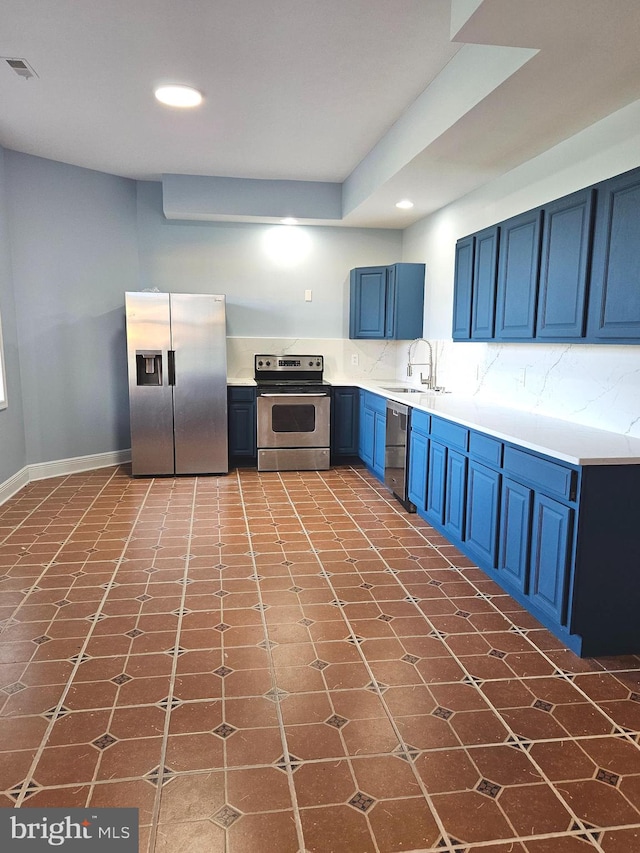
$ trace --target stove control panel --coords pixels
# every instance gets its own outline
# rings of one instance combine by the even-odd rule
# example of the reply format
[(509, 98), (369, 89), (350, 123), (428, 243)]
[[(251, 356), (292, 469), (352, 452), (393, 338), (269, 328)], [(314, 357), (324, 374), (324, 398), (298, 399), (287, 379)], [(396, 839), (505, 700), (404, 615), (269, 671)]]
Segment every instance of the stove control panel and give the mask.
[(324, 367), (323, 356), (319, 355), (285, 356), (262, 354), (256, 354), (254, 358), (255, 370), (256, 374), (266, 371), (270, 373), (275, 372), (296, 374), (300, 372), (311, 372), (322, 373)]

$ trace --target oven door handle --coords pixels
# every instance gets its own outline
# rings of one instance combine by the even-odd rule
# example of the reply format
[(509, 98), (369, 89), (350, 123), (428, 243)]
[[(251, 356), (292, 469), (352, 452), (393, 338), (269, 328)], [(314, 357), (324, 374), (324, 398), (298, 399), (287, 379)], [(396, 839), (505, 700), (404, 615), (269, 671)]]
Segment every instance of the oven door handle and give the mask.
[(326, 394), (314, 394), (290, 392), (291, 393), (260, 393), (259, 396), (261, 397), (274, 398), (285, 398), (296, 397), (313, 398), (326, 397), (330, 395)]

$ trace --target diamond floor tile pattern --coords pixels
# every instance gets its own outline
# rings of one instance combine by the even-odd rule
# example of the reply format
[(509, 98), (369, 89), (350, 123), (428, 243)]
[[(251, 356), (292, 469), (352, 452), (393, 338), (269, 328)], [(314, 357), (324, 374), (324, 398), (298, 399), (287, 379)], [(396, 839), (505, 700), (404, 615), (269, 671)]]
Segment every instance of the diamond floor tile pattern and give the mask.
[(579, 660), (427, 523), (406, 513), (363, 468), (345, 467), (323, 472), (260, 473), (244, 468), (223, 477), (134, 480), (125, 465), (32, 483), (0, 507), (0, 794), (3, 806), (126, 806), (140, 809), (140, 853), (180, 850), (232, 853), (395, 853), (418, 850), (433, 853), (626, 853), (640, 849), (640, 657)]

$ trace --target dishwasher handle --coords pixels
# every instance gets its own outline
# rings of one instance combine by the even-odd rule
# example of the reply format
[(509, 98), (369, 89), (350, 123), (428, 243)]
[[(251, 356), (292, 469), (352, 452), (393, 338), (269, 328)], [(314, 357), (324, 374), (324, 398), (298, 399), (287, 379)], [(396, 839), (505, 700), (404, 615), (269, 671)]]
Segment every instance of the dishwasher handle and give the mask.
[(395, 415), (403, 414), (408, 417), (409, 408), (407, 405), (390, 400), (387, 400), (386, 406), (387, 412), (391, 412)]

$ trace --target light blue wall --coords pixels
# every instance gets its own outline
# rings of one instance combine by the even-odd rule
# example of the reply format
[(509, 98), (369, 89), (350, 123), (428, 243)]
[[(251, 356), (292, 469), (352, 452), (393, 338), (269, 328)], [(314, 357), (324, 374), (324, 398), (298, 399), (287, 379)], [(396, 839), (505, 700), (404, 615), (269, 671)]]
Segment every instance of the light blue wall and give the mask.
[[(0, 413), (0, 483), (24, 466), (130, 447), (124, 316), (124, 291), (155, 287), (165, 291), (226, 293), (228, 305), (228, 334), (239, 336), (337, 338), (348, 337), (348, 278), (351, 267), (400, 261), (402, 236), (400, 231), (206, 222), (166, 221), (162, 211), (162, 184), (137, 182), (11, 151), (5, 151), (6, 203), (3, 209), (0, 191), (0, 293), (8, 354), (10, 409)], [(312, 290), (312, 302), (304, 301), (304, 290)], [(10, 241), (12, 274), (8, 265)]]
[(136, 230), (136, 187), (133, 181), (9, 151), (5, 152), (14, 285), (22, 381), (27, 463), (37, 463), (103, 452), (129, 445), (123, 293), (138, 284), (138, 264)]
[(162, 179), (164, 215), (169, 219), (200, 221), (216, 221), (218, 216), (252, 216), (340, 221), (342, 215), (342, 183), (237, 178), (231, 177), (167, 174)]
[(18, 337), (12, 279), (7, 205), (6, 204), (5, 154), (0, 147), (0, 315), (3, 333), (8, 407), (0, 411), (0, 485), (23, 468), (26, 462), (25, 439), (18, 345)]
[[(154, 287), (167, 292), (219, 292), (227, 295), (227, 327), (229, 336), (348, 338), (348, 282), (350, 269), (357, 266), (393, 263), (401, 260), (402, 232), (397, 230), (357, 229), (321, 226), (296, 226), (211, 222), (186, 222), (167, 220), (162, 212), (162, 187), (160, 183), (140, 182), (138, 186), (138, 228), (142, 287)], [(304, 302), (304, 292), (312, 289), (312, 303)]]

